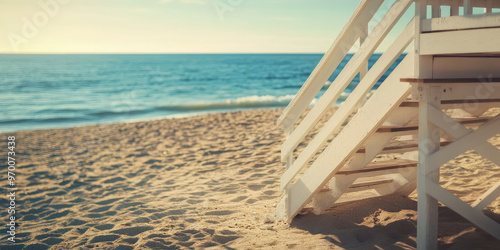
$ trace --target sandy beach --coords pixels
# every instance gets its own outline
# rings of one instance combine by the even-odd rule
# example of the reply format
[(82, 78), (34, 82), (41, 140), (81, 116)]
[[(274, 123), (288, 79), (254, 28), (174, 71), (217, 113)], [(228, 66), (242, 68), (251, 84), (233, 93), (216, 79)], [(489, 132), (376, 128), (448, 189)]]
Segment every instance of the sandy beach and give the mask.
[[(182, 249), (188, 248), (241, 249), (416, 249), (417, 193), (413, 192), (409, 197), (390, 196), (341, 205), (322, 215), (307, 214), (296, 217), (291, 225), (274, 219), (274, 209), (280, 198), (279, 181), (284, 171), (284, 164), (280, 162), (280, 148), (285, 136), (274, 126), (283, 109), (267, 109), (203, 115), (188, 118), (46, 130), (16, 132), (0, 135), (4, 146), (1, 151), (5, 163), (7, 136), (16, 136), (16, 184), (19, 189), (16, 195), (16, 243), (7, 242), (7, 226), (3, 227), (0, 249)], [(441, 172), (441, 184), (465, 201), (471, 203), (500, 179), (500, 167), (469, 151), (443, 166)], [(498, 249), (500, 242), (446, 207), (439, 207), (439, 246), (443, 249)], [(500, 222), (500, 198), (486, 208), (486, 214)], [(6, 189), (2, 189), (1, 216), (5, 225), (8, 221)], [(7, 187), (7, 170), (3, 167), (2, 186)], [(500, 147), (499, 135), (489, 141)]]

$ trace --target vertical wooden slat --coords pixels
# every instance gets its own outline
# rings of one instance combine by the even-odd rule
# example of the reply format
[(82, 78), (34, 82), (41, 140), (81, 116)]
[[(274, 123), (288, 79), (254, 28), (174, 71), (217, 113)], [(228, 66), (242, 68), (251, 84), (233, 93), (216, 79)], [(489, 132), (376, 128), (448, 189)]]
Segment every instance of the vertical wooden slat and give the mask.
[(464, 15), (472, 15), (472, 7), (471, 0), (464, 0)]
[[(362, 32), (360, 36), (360, 48), (368, 36), (368, 25), (366, 25), (366, 26), (362, 28)], [(360, 73), (360, 81), (363, 79), (366, 74), (368, 70), (368, 61), (367, 61), (361, 66)]]
[(486, 4), (485, 13), (492, 13), (493, 0), (486, 0)]
[(429, 182), (439, 183), (439, 169), (432, 171), (433, 167), (433, 162), (429, 160), (429, 155), (439, 150), (440, 144), (440, 129), (428, 120), (431, 115), (431, 109), (434, 108), (440, 109), (441, 101), (440, 94), (441, 90), (441, 86), (431, 86), (423, 84), (419, 86), (420, 91), (419, 112), (419, 160), (417, 172), (418, 207), (417, 210), (418, 214), (417, 219), (417, 249), (423, 249), (428, 250), (437, 249), (438, 223), (438, 202), (433, 196), (429, 195), (432, 191), (429, 186)]
[(450, 15), (453, 16), (458, 16), (459, 14), (459, 5), (458, 1), (452, 1), (450, 5)]
[(432, 3), (432, 18), (437, 18), (441, 17), (441, 9), (440, 5), (439, 0), (433, 0)]
[(418, 77), (420, 70), (420, 36), (422, 28), (421, 27), (421, 20), (422, 20), (426, 19), (427, 15), (427, 0), (415, 0), (415, 37), (414, 48), (415, 52), (414, 73), (415, 78), (419, 78)]

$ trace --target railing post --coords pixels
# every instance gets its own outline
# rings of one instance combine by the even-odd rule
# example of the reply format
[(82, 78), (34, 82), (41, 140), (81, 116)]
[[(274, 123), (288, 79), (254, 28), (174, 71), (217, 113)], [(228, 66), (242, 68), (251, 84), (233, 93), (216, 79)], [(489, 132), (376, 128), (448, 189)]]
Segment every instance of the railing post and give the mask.
[[(359, 74), (359, 81), (360, 83), (366, 74), (367, 74), (368, 70), (368, 63), (369, 59), (363, 64), (362, 65)], [(368, 24), (361, 28), (362, 32), (360, 36), (360, 48), (368, 36)], [(360, 108), (364, 105), (364, 101), (362, 101), (358, 104), (358, 108)], [(366, 96), (365, 99), (366, 101)]]
[(487, 15), (487, 13), (492, 13), (493, 0), (487, 0), (486, 3), (486, 7), (484, 11)]
[(450, 16), (458, 16), (459, 14), (459, 6), (458, 1), (451, 1), (450, 6)]
[(472, 15), (472, 9), (471, 0), (464, 0), (464, 16), (468, 15)]
[(429, 194), (429, 182), (439, 183), (439, 169), (431, 171), (433, 163), (429, 161), (429, 155), (439, 150), (440, 142), (440, 129), (429, 121), (429, 108), (434, 107), (440, 109), (441, 101), (440, 95), (441, 87), (430, 86), (427, 84), (421, 84), (419, 87), (420, 100), (419, 101), (419, 161), (417, 171), (418, 213), (417, 218), (417, 249), (422, 250), (430, 250), (437, 249), (438, 223), (438, 201)]
[(432, 18), (437, 18), (441, 17), (441, 7), (439, 1), (440, 0), (433, 0), (432, 3)]

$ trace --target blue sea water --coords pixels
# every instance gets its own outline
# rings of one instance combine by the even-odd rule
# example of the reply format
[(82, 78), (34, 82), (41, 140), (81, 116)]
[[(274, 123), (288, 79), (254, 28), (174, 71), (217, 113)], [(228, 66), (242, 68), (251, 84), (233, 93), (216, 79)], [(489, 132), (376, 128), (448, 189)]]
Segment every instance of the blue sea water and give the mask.
[[(87, 55), (38, 55), (2, 54), (0, 58), (0, 85), (2, 100), (0, 104), (0, 132), (67, 127), (177, 117), (213, 112), (280, 107), (286, 107), (323, 56), (319, 54), (165, 54), (143, 55), (136, 54), (124, 55), (93, 54)], [(353, 55), (348, 54), (328, 81), (332, 82)], [(342, 102), (360, 80), (357, 76), (338, 101)], [(377, 83), (376, 88), (405, 56), (401, 56)], [(370, 68), (380, 56), (376, 54), (369, 59)], [(330, 84), (328, 82), (319, 94), (324, 92)]]

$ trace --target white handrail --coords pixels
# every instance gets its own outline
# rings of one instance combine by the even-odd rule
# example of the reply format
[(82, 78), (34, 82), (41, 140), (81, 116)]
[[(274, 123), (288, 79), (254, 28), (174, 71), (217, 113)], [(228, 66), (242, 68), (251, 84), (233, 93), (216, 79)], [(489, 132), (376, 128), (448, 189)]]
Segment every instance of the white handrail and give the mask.
[(343, 59), (353, 45), (360, 36), (364, 29), (361, 27), (366, 27), (384, 0), (363, 0), (358, 6), (356, 10), (340, 33), (338, 37), (330, 48), (326, 53), (289, 105), (285, 109), (282, 114), (278, 119), (277, 126), (282, 128), (287, 132), (293, 124), (298, 118), (307, 108), (316, 95)]
[(299, 173), (318, 151), (327, 142), (328, 138), (338, 130), (350, 114), (352, 114), (357, 106), (371, 89), (377, 81), (383, 74), (396, 60), (403, 52), (413, 40), (415, 32), (414, 31), (415, 27), (414, 20), (412, 20), (388, 49), (378, 60), (368, 72), (365, 77), (351, 93), (345, 101), (306, 147), (289, 169), (282, 175), (280, 187), (282, 191), (288, 185), (291, 180)]
[(394, 3), (394, 4), (369, 35), (367, 39), (351, 59), (342, 71), (331, 85), (321, 97), (314, 107), (292, 133), (282, 146), (282, 153), (281, 158), (283, 162), (286, 159), (300, 142), (317, 123), (326, 112), (336, 101), (360, 70), (362, 63), (370, 57), (386, 36), (391, 30), (413, 1), (411, 0), (401, 0)]

